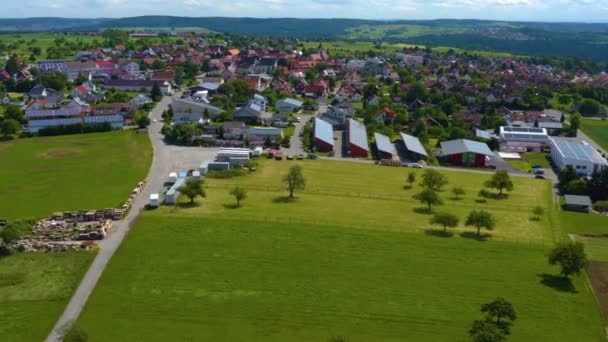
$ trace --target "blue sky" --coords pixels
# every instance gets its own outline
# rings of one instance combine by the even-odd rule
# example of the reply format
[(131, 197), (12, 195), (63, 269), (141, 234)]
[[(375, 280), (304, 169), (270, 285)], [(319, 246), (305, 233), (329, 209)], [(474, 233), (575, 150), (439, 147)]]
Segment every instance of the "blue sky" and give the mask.
[(563, 21), (608, 22), (608, 0), (375, 0), (257, 0), (253, 1), (237, 0), (220, 1), (200, 0), (54, 0), (50, 1), (30, 0), (0, 0), (3, 10), (0, 17), (25, 17), (48, 16), (75, 17), (120, 17), (145, 15), (211, 16), (260, 17), (342, 18), (389, 19), (427, 19), (446, 18), (489, 19), (535, 21)]

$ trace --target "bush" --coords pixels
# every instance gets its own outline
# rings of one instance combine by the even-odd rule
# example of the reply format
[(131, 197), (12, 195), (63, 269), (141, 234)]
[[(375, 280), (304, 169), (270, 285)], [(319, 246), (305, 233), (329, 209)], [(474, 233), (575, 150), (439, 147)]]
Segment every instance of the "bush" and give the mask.
[(593, 209), (599, 212), (608, 212), (608, 201), (598, 201), (593, 205)]
[(216, 170), (209, 171), (206, 176), (209, 178), (222, 179), (227, 179), (235, 177), (243, 176), (247, 174), (246, 170), (242, 168), (232, 168), (232, 169), (216, 171)]
[(31, 220), (22, 220), (20, 221), (14, 221), (10, 223), (5, 227), (0, 229), (0, 237), (4, 242), (9, 244), (13, 242), (21, 239), (25, 236), (31, 234), (31, 227), (35, 222)]

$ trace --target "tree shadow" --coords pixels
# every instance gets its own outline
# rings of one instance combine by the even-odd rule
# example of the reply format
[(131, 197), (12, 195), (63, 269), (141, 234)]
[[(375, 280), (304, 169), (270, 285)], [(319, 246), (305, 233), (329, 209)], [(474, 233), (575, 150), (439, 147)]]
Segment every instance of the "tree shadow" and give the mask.
[(288, 196), (279, 196), (272, 199), (273, 204), (274, 203), (291, 203), (295, 201), (297, 199), (294, 197), (292, 198)]
[(453, 196), (449, 198), (450, 200), (455, 201), (460, 201), (464, 199), (463, 197), (457, 197)]
[(528, 219), (531, 221), (538, 222), (540, 221), (540, 217), (536, 216), (532, 216)]
[(199, 206), (199, 205), (196, 201), (192, 203), (188, 202), (177, 203), (176, 206), (180, 208), (185, 209), (197, 207)]
[(481, 197), (488, 198), (486, 199), (502, 200), (507, 199), (509, 198), (509, 194), (505, 193), (499, 194), (501, 193), (497, 193), (491, 192), (485, 189), (481, 189), (478, 195)]
[(475, 232), (463, 232), (459, 235), (463, 238), (475, 240), (480, 242), (484, 242), (488, 240), (492, 235), (488, 233), (483, 233), (479, 235)]
[(419, 208), (414, 208), (413, 211), (419, 214), (429, 215), (433, 213), (432, 209), (430, 210), (426, 207), (417, 207)]
[(571, 280), (560, 275), (555, 275), (544, 273), (538, 275), (542, 284), (549, 287), (559, 291), (564, 292), (576, 293), (578, 292), (575, 288)]
[(234, 204), (223, 204), (223, 207), (226, 209), (230, 209), (232, 210), (240, 208), (240, 207), (236, 205), (238, 204), (232, 203)]
[(424, 231), (426, 235), (444, 238), (449, 238), (453, 237), (454, 234), (451, 232), (438, 229), (426, 229)]
[(403, 190), (409, 190), (413, 188), (413, 186), (409, 185), (404, 185), (403, 188)]
[(487, 200), (484, 198), (479, 198), (475, 200), (476, 203), (483, 204), (487, 203)]

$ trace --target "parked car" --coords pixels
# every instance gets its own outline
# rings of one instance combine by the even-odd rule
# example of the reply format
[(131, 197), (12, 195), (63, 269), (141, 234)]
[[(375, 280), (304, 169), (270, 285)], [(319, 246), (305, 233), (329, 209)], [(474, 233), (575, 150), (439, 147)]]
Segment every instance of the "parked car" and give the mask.
[(544, 170), (542, 169), (533, 169), (533, 173), (536, 175), (544, 175)]
[(314, 159), (312, 160), (318, 159), (318, 155), (313, 153), (309, 153), (308, 156), (309, 159)]
[(301, 117), (297, 116), (299, 117), (296, 117), (296, 122), (301, 122)]
[(303, 160), (305, 158), (305, 154), (303, 153), (298, 153), (297, 155), (297, 159), (299, 160)]
[(537, 179), (546, 179), (544, 175), (542, 174), (536, 174), (535, 177)]
[(281, 151), (277, 151), (274, 155), (275, 160), (282, 160), (283, 158), (283, 153)]
[(287, 160), (292, 160), (294, 159), (294, 155), (292, 153), (288, 153), (290, 154), (287, 154)]
[(423, 168), (423, 166), (421, 164), (417, 163), (411, 163), (407, 164), (408, 167), (417, 168)]

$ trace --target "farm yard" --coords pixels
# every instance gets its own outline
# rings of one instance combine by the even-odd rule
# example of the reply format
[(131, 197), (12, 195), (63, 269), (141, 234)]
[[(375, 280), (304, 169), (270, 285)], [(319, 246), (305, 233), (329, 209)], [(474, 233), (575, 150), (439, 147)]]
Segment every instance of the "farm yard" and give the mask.
[(67, 211), (85, 209), (97, 209), (119, 206), (125, 201), (137, 183), (145, 178), (151, 162), (152, 154), (148, 136), (143, 134), (139, 135), (132, 131), (117, 131), (117, 132), (24, 139), (0, 143), (0, 186), (0, 218), (14, 219), (45, 216), (57, 211)]
[(17, 254), (6, 257), (0, 258), (0, 335), (3, 341), (41, 341), (45, 338), (67, 303), (96, 254), (86, 251), (73, 251), (62, 253), (37, 253)]
[[(143, 215), (109, 264), (77, 323), (93, 341), (140, 339), (150, 341), (201, 339), (206, 340), (324, 341), (340, 335), (349, 341), (400, 341), (404, 339), (420, 341), (465, 341), (471, 322), (479, 317), (479, 305), (500, 295), (514, 304), (519, 316), (512, 330), (511, 340), (596, 341), (603, 339), (604, 320), (592, 292), (581, 277), (573, 277), (574, 292), (559, 285), (558, 268), (547, 265), (547, 254), (555, 240), (564, 238), (570, 226), (554, 224), (559, 214), (553, 209), (549, 181), (513, 177), (515, 189), (507, 199), (480, 198), (477, 194), (489, 176), (462, 172), (447, 172), (450, 183), (441, 194), (445, 204), (433, 210), (457, 214), (463, 220), (472, 209), (486, 209), (497, 218), (496, 230), (482, 240), (471, 238), (473, 228), (460, 225), (451, 238), (437, 236), (430, 229), (440, 229), (428, 223), (431, 216), (418, 209), (424, 206), (411, 197), (421, 189), (417, 184), (423, 171), (334, 161), (275, 162), (263, 160), (254, 174), (230, 179), (205, 179), (207, 197), (193, 207), (184, 202), (176, 207), (163, 207)], [(281, 179), (290, 165), (301, 164), (308, 184), (293, 202), (286, 199), (287, 192), (281, 187)], [(239, 209), (228, 192), (236, 183), (250, 192)], [(465, 190), (464, 199), (450, 199), (450, 188), (461, 184)], [(532, 220), (530, 209), (538, 204), (546, 209), (540, 220)], [(416, 172), (418, 180), (411, 189), (405, 189), (407, 173)], [(149, 329), (162, 324), (163, 329)]]

